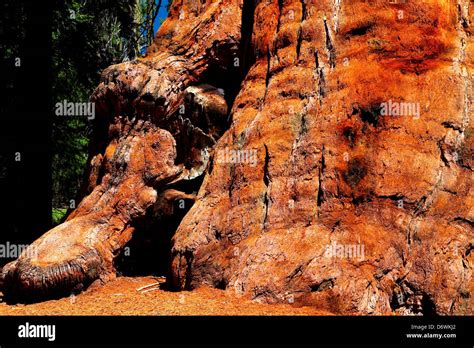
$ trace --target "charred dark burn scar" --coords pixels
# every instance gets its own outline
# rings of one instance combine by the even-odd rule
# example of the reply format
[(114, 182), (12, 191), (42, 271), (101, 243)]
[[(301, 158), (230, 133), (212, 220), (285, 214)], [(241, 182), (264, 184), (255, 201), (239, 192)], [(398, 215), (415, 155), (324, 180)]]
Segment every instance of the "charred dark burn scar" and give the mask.
[(354, 147), (356, 139), (357, 132), (356, 131), (353, 127), (345, 127), (343, 130), (343, 135), (348, 141), (350, 146), (353, 147)]
[(363, 122), (372, 126), (376, 127), (380, 124), (382, 105), (381, 107), (381, 103), (374, 103), (366, 107), (362, 107), (358, 105), (353, 106), (352, 115), (358, 115)]
[(344, 171), (343, 175), (344, 181), (352, 187), (356, 187), (364, 178), (367, 174), (367, 167), (364, 160), (357, 158), (350, 160), (347, 165), (347, 169)]

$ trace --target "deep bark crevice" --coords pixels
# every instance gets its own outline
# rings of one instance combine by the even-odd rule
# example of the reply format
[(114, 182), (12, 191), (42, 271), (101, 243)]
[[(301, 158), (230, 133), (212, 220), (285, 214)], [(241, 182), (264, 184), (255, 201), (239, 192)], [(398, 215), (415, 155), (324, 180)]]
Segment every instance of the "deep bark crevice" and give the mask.
[(319, 54), (318, 50), (316, 49), (314, 53), (315, 66), (316, 72), (318, 79), (318, 85), (317, 94), (320, 104), (322, 104), (322, 101), (325, 96), (325, 78), (324, 73), (323, 66), (320, 65)]
[(301, 12), (302, 10), (300, 25), (298, 29), (297, 39), (296, 52), (297, 57), (296, 60), (298, 62), (300, 57), (301, 47), (303, 39), (303, 33), (302, 24), (306, 19), (307, 15), (307, 11), (306, 7), (305, 0), (300, 0), (301, 2)]
[(326, 48), (328, 53), (329, 59), (329, 64), (330, 68), (335, 68), (336, 64), (336, 50), (332, 41), (332, 40), (329, 27), (327, 21), (327, 19), (324, 19), (324, 26), (326, 37)]
[(263, 228), (265, 231), (268, 220), (268, 213), (270, 201), (269, 194), (269, 187), (271, 180), (271, 178), (269, 172), (269, 167), (270, 157), (268, 148), (266, 144), (264, 145), (265, 151), (265, 157), (264, 168), (263, 179), (265, 187), (265, 190), (263, 199), (264, 209)]
[(265, 103), (267, 96), (269, 86), (271, 77), (271, 71), (270, 73), (271, 63), (271, 56), (270, 49), (268, 49), (267, 54), (267, 69), (265, 77), (265, 91), (261, 106), (262, 108)]
[(132, 238), (121, 251), (114, 261), (114, 265), (118, 275), (125, 276), (149, 276), (149, 275), (169, 277), (171, 254), (172, 238), (182, 220), (194, 204), (194, 200), (190, 197), (198, 193), (204, 178), (204, 174), (192, 180), (185, 180), (174, 183), (168, 184), (160, 189), (159, 196), (163, 196), (163, 191), (173, 190), (184, 193), (184, 196), (179, 196), (170, 200), (164, 199), (156, 204), (147, 211), (146, 215), (138, 219), (133, 224), (135, 231)]
[(323, 183), (324, 176), (326, 167), (325, 158), (325, 150), (323, 145), (319, 168), (318, 185), (317, 201), (318, 213), (318, 217), (320, 213), (321, 206), (325, 198), (324, 196)]
[(283, 0), (278, 0), (278, 5), (279, 13), (278, 17), (277, 28), (276, 33), (278, 34), (280, 32), (281, 24), (281, 19), (283, 15)]
[(240, 80), (243, 81), (247, 75), (250, 68), (255, 62), (256, 57), (252, 49), (252, 37), (254, 30), (254, 26), (255, 6), (256, 8), (255, 0), (244, 0), (242, 12), (241, 37), (241, 50), (242, 64), (241, 75)]
[(302, 43), (302, 31), (301, 26), (298, 30), (297, 40), (296, 51), (296, 61), (298, 62), (300, 58), (301, 47)]

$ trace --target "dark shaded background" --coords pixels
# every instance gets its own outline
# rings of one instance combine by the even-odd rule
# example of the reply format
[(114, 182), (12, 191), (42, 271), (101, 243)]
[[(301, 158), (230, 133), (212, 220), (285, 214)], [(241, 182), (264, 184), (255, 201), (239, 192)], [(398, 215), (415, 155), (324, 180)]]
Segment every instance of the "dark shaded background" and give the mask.
[[(155, 31), (166, 17), (169, 2), (165, 0), (143, 0), (139, 2), (128, 0), (2, 0), (0, 4), (0, 229), (0, 245), (13, 244), (29, 244), (64, 219), (70, 203), (75, 198), (81, 183), (88, 152), (88, 141), (92, 124), (85, 117), (55, 117), (53, 108), (56, 102), (86, 102), (99, 82), (101, 72), (110, 65), (133, 59), (146, 52), (146, 48), (153, 40)], [(0, 256), (0, 267), (11, 260)], [(15, 66), (16, 58), (21, 58), (21, 66)], [(22, 161), (14, 161), (18, 152)]]
[[(7, 0), (1, 2), (0, 43), (1, 62), (0, 71), (0, 215), (1, 220), (0, 243), (29, 243), (44, 233), (51, 225), (51, 120), (50, 116), (51, 104), (51, 9), (48, 2), (32, 0), (15, 1)], [(15, 67), (15, 57), (21, 57), (21, 67)], [(18, 151), (21, 155), (21, 162), (15, 162), (15, 155)], [(8, 261), (0, 258), (0, 265)]]

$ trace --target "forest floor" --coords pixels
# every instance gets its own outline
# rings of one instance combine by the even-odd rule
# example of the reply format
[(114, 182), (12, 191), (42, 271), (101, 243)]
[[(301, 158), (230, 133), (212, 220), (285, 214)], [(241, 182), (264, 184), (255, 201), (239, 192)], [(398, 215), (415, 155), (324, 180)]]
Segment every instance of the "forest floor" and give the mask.
[[(298, 307), (287, 304), (265, 304), (257, 303), (245, 298), (239, 297), (227, 291), (210, 288), (200, 288), (192, 291), (174, 292), (165, 290), (165, 279), (154, 277), (120, 277), (102, 286), (92, 286), (83, 293), (65, 298), (32, 304), (21, 304), (11, 305), (4, 303), (0, 303), (0, 315), (31, 315), (35, 316), (60, 315), (102, 315), (119, 316), (123, 315), (172, 316), (189, 316), (193, 315), (204, 316), (221, 316), (264, 315), (330, 315), (330, 313), (322, 312), (311, 307)], [(137, 289), (156, 283), (160, 283), (158, 285), (140, 290)]]

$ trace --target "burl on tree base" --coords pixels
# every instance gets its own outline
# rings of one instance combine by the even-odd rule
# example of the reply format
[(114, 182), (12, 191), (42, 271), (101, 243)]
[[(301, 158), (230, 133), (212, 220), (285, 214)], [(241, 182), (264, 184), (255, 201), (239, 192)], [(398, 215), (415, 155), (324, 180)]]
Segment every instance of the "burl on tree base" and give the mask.
[[(154, 223), (156, 234), (173, 234), (168, 281), (176, 290), (192, 289), (204, 284), (233, 291), (265, 303), (285, 302), (310, 305), (340, 314), (472, 314), (473, 272), (473, 116), (474, 51), (472, 41), (473, 4), (467, 0), (412, 0), (396, 4), (387, 0), (362, 1), (328, 0), (224, 0), (214, 1), (174, 0), (169, 18), (165, 21), (146, 57), (107, 68), (93, 97), (98, 111), (87, 174), (81, 193), (82, 202), (64, 224), (52, 229), (30, 246), (37, 254), (22, 257), (3, 268), (3, 291), (7, 298), (40, 299), (82, 289), (95, 280), (106, 281), (116, 276), (114, 261), (141, 226)], [(177, 213), (172, 204), (177, 200), (195, 202), (174, 232), (160, 226), (160, 220)], [(248, 161), (248, 153), (256, 154), (256, 161)]]

